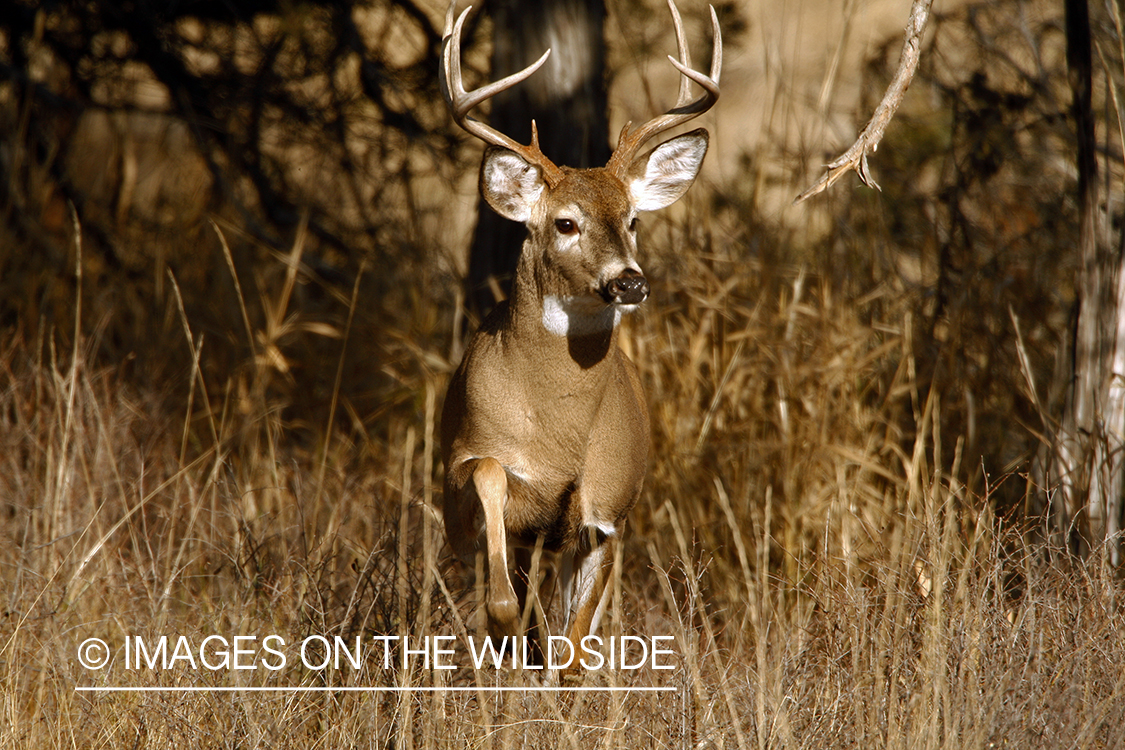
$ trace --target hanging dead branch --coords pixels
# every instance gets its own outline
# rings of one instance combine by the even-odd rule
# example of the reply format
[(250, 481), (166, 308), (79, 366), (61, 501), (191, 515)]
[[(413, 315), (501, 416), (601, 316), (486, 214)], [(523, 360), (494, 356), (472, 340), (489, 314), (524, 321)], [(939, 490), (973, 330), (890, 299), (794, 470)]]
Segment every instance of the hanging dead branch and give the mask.
[(814, 195), (821, 193), (851, 170), (855, 170), (865, 185), (878, 189), (878, 185), (869, 173), (867, 162), (867, 155), (876, 151), (886, 129), (898, 108), (914, 76), (920, 56), (922, 39), (933, 0), (914, 0), (905, 34), (904, 45), (896, 73), (876, 110), (854, 143), (844, 154), (828, 165), (827, 172), (813, 185), (805, 190), (795, 199), (794, 204), (799, 204)]

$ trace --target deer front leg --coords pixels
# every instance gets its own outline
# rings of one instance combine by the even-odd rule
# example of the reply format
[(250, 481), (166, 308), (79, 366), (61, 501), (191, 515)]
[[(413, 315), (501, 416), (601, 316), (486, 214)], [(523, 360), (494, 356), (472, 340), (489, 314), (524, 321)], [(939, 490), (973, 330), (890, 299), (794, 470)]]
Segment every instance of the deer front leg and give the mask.
[(489, 621), (489, 632), (495, 635), (518, 635), (518, 625), (520, 612), (519, 601), (512, 586), (508, 566), (504, 507), (508, 498), (506, 472), (498, 461), (492, 458), (482, 458), (473, 469), (472, 482), (484, 514), (488, 564), (488, 600), (486, 605)]

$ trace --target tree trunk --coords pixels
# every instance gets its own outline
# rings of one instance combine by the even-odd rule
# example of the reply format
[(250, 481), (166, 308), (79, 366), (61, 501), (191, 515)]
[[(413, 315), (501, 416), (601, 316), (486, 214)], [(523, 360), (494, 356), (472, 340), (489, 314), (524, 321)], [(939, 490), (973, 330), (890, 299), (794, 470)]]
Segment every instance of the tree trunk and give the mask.
[[(1118, 531), (1122, 507), (1122, 472), (1125, 467), (1125, 313), (1125, 283), (1120, 254), (1099, 243), (1096, 141), (1092, 97), (1091, 32), (1087, 0), (1066, 0), (1067, 59), (1077, 137), (1078, 190), (1080, 221), (1078, 244), (1081, 262), (1078, 283), (1078, 315), (1073, 344), (1072, 373), (1063, 414), (1043, 486), (1048, 494), (1048, 506), (1055, 539), (1083, 557)], [(1107, 550), (1114, 565), (1120, 562), (1121, 541), (1115, 538)]]
[[(489, 124), (519, 142), (530, 142), (532, 120), (537, 121), (541, 150), (557, 164), (575, 167), (603, 166), (609, 157), (604, 31), (605, 9), (603, 0), (552, 0), (530, 3), (519, 0), (495, 0), (486, 6), (493, 12), (493, 50), (491, 80), (495, 80), (528, 66), (548, 48), (552, 50), (549, 60), (527, 81), (493, 98)], [(483, 317), (498, 300), (494, 288), (505, 298), (510, 292), (511, 280), (525, 233), (522, 225), (499, 217), (482, 201), (470, 253), (467, 298), (471, 311)]]

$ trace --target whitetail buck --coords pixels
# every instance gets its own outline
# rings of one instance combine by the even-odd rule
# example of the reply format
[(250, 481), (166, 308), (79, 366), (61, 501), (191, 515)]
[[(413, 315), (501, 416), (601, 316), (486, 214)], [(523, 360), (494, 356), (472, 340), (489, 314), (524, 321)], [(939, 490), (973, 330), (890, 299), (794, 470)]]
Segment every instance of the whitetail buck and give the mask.
[[(566, 613), (564, 631), (574, 645), (596, 630), (625, 516), (638, 500), (646, 470), (649, 437), (648, 414), (635, 366), (618, 347), (618, 320), (645, 300), (650, 288), (637, 262), (636, 222), (638, 212), (664, 208), (679, 199), (695, 180), (707, 149), (708, 133), (701, 129), (674, 137), (638, 157), (639, 148), (650, 139), (707, 111), (718, 98), (722, 51), (718, 21), (711, 8), (714, 48), (709, 76), (692, 69), (679, 12), (670, 0), (680, 59), (669, 58), (682, 75), (676, 107), (635, 130), (623, 128), (616, 151), (604, 168), (578, 169), (556, 166), (540, 151), (534, 123), (532, 143), (526, 147), (467, 115), (476, 105), (529, 77), (546, 60), (550, 50), (525, 70), (469, 93), (462, 87), (460, 39), (468, 8), (454, 22), (454, 4), (449, 8), (443, 43), (442, 92), (459, 126), (488, 143), (479, 177), (479, 191), (498, 214), (526, 225), (527, 235), (518, 261), (511, 299), (497, 307), (472, 338), (449, 387), (442, 415), (442, 449), (445, 468), (444, 522), (449, 543), (460, 557), (470, 559), (483, 547), (487, 552), (489, 630), (496, 635), (519, 635), (522, 606), (509, 573), (508, 548), (542, 547), (555, 555)], [(692, 80), (704, 90), (698, 99), (691, 100)]]

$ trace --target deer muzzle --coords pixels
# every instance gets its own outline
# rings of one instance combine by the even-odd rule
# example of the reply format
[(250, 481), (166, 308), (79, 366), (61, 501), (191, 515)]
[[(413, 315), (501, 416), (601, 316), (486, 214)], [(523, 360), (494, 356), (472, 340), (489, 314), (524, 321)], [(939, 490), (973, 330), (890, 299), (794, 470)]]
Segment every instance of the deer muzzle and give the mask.
[(639, 271), (632, 269), (625, 269), (621, 274), (607, 283), (603, 292), (606, 301), (614, 304), (633, 305), (639, 304), (647, 298), (650, 288), (646, 278)]

